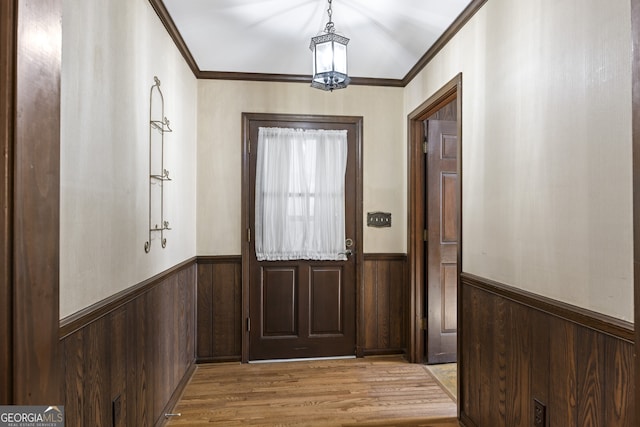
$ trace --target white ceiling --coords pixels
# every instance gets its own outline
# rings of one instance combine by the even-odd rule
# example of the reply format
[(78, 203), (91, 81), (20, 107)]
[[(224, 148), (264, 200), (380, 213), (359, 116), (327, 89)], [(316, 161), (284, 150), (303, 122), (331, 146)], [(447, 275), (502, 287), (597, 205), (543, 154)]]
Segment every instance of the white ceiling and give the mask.
[[(327, 0), (164, 0), (164, 4), (201, 71), (302, 75), (311, 73), (310, 38), (322, 33), (328, 19)], [(466, 7), (471, 0), (332, 0), (333, 20), (337, 33), (349, 38), (348, 53), (349, 76), (355, 77), (389, 79), (402, 79)]]

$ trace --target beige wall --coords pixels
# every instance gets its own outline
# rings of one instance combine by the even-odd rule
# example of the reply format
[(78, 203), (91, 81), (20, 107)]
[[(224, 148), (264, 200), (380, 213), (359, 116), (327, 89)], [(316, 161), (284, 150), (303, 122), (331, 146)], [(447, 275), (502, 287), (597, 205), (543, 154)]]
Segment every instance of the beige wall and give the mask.
[(365, 217), (367, 211), (387, 211), (392, 213), (392, 227), (380, 229), (364, 227), (364, 252), (406, 252), (406, 143), (402, 136), (402, 130), (405, 124), (402, 114), (402, 88), (386, 88), (354, 86), (331, 93), (310, 88), (308, 84), (292, 83), (275, 83), (202, 80), (198, 82), (198, 160), (197, 255), (239, 255), (241, 251), (241, 165), (242, 158), (241, 117), (242, 112), (363, 116), (363, 208)]
[[(61, 223), (61, 317), (69, 315), (194, 255), (238, 255), (241, 247), (241, 112), (354, 115), (364, 117), (364, 211), (392, 211), (392, 229), (364, 228), (364, 252), (405, 252), (407, 231), (406, 116), (458, 73), (463, 72), (463, 270), (628, 321), (633, 319), (632, 248), (630, 11), (628, 1), (490, 0), (419, 75), (405, 89), (355, 86), (329, 94), (301, 84), (195, 80), (146, 0), (89, 1), (65, 0), (63, 24)], [(154, 74), (162, 78), (167, 114), (176, 131), (167, 138), (167, 167), (175, 179), (167, 188), (167, 214), (174, 230), (168, 233), (168, 248), (161, 250), (156, 240), (149, 255), (142, 248), (147, 236), (148, 95)]]
[(463, 270), (526, 290), (629, 321), (633, 321), (631, 119), (630, 6), (628, 1), (593, 0), (535, 1), (491, 0), (405, 89), (404, 115), (408, 114), (460, 71), (463, 75)]
[[(60, 314), (62, 318), (142, 281), (178, 263), (195, 255), (195, 178), (197, 82), (147, 0), (63, 0), (63, 42), (61, 122)], [(165, 165), (174, 179), (166, 188), (165, 215), (174, 230), (167, 232), (168, 245), (164, 251), (156, 239), (149, 254), (144, 253), (144, 244), (148, 239), (149, 92), (155, 74), (160, 78), (165, 99), (165, 115), (170, 119), (174, 131), (166, 137)]]

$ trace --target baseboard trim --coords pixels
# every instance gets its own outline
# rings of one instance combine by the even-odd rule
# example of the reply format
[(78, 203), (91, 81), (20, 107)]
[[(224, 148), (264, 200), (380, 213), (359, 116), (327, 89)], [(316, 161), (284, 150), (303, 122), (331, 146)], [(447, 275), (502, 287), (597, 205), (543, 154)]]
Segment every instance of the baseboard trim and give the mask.
[(474, 287), (548, 314), (590, 329), (622, 340), (632, 344), (635, 342), (634, 325), (628, 322), (572, 305), (555, 300), (474, 275), (467, 273), (461, 273), (461, 284)]
[(61, 340), (106, 315), (112, 312), (150, 290), (166, 278), (182, 270), (193, 266), (196, 262), (196, 257), (192, 257), (136, 285), (130, 287), (60, 320), (59, 331), (59, 339)]
[(398, 348), (400, 349), (367, 349), (363, 350), (363, 355), (364, 357), (373, 356), (400, 355), (406, 355), (406, 350), (404, 349)]
[(165, 425), (169, 420), (166, 416), (167, 413), (173, 413), (175, 407), (179, 401), (183, 394), (186, 387), (189, 383), (196, 369), (195, 361), (191, 363), (185, 374), (176, 388), (170, 399), (167, 403), (163, 409), (160, 416), (154, 425), (156, 427), (160, 427)]
[(241, 356), (239, 355), (237, 356), (228, 356), (206, 357), (200, 357), (196, 359), (196, 364), (218, 363), (241, 362)]
[(467, 416), (463, 413), (461, 413), (458, 421), (461, 427), (477, 427), (477, 425)]

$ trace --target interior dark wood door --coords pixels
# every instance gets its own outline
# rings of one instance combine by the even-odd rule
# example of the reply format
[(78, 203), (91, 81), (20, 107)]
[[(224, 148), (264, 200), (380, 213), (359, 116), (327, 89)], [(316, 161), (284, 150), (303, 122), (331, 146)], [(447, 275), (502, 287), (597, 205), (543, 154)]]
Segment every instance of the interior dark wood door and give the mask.
[[(251, 239), (249, 247), (249, 360), (281, 359), (356, 355), (356, 284), (355, 255), (348, 256), (346, 261), (257, 261), (255, 250), (255, 239)], [(259, 127), (270, 127), (316, 129), (347, 129), (348, 156), (345, 180), (345, 224), (346, 238), (352, 239), (351, 251), (357, 251), (356, 226), (356, 201), (357, 169), (355, 160), (357, 125), (350, 123), (342, 123), (326, 117), (326, 121), (284, 120), (263, 121), (251, 119), (249, 127), (250, 149), (249, 172), (249, 223), (252, 230), (255, 223), (255, 190), (258, 131)]]
[[(427, 204), (425, 223), (427, 227), (427, 237), (425, 245), (427, 272), (427, 363), (447, 363), (456, 361), (457, 337), (457, 291), (458, 215), (456, 192), (458, 186), (457, 165), (458, 140), (457, 135), (457, 124), (455, 120), (428, 119), (426, 123), (427, 146), (426, 173)], [(455, 106), (455, 100), (451, 105)]]

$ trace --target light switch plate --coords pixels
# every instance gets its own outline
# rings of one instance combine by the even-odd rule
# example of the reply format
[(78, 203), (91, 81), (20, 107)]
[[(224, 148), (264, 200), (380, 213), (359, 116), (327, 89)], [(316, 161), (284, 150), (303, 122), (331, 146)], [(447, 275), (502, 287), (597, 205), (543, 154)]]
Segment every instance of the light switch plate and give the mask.
[(367, 213), (367, 226), (372, 227), (391, 227), (391, 213), (378, 211), (376, 212), (371, 212)]

